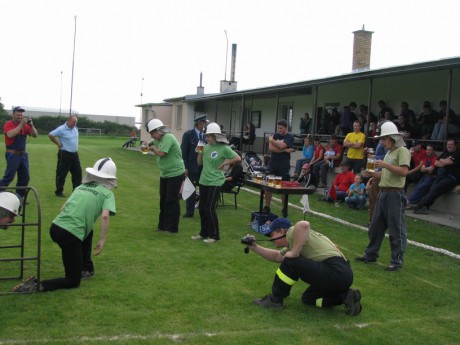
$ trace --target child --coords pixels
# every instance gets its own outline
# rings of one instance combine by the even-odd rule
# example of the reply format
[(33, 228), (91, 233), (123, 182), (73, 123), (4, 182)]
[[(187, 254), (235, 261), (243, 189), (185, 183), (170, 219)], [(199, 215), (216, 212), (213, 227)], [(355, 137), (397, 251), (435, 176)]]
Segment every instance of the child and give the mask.
[(334, 167), (334, 160), (330, 158), (336, 156), (336, 153), (332, 144), (330, 143), (328, 143), (324, 155), (324, 160), (327, 160), (329, 164), (329, 169), (332, 171)]
[(363, 182), (363, 179), (361, 175), (355, 175), (355, 183), (351, 185), (347, 192), (347, 196), (344, 201), (347, 203), (350, 208), (356, 208), (363, 209), (366, 202), (366, 187)]

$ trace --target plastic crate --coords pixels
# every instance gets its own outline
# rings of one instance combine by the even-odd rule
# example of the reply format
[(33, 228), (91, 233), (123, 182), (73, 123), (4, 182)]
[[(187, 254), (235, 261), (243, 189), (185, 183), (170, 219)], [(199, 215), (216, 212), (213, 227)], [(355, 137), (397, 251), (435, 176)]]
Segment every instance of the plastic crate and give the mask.
[(269, 232), (270, 225), (272, 221), (279, 217), (276, 215), (271, 213), (259, 212), (251, 212), (251, 229), (256, 232), (264, 234), (264, 235)]

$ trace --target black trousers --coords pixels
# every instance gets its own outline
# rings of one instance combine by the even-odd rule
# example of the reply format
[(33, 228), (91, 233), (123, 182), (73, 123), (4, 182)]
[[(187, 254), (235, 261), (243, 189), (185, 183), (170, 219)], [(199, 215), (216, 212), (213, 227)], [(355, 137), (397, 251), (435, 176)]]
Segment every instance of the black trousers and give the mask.
[[(196, 192), (194, 192), (185, 202), (186, 206), (186, 210), (185, 214), (189, 216), (193, 216), (195, 211), (196, 196)], [(193, 174), (189, 173), (188, 176), (190, 180), (191, 180), (196, 188), (200, 177), (200, 174)]]
[(200, 199), (199, 210), (201, 222), (201, 228), (200, 235), (204, 238), (211, 238), (216, 240), (220, 240), (219, 226), (216, 209), (217, 203), (220, 197), (221, 190), (221, 186), (206, 186), (200, 185)]
[(74, 189), (80, 185), (82, 180), (82, 169), (80, 163), (78, 152), (74, 153), (62, 150), (59, 150), (57, 156), (56, 181), (56, 194), (62, 194), (64, 189), (65, 181), (69, 170), (72, 176), (72, 185)]
[(80, 284), (82, 271), (94, 271), (94, 267), (91, 256), (93, 232), (92, 231), (86, 239), (82, 241), (66, 230), (54, 224), (52, 224), (50, 228), (50, 235), (53, 241), (57, 243), (61, 249), (63, 262), (65, 271), (65, 277), (41, 281), (41, 284), (45, 291), (51, 291), (61, 289), (77, 288)]
[(160, 230), (172, 232), (178, 232), (179, 221), (180, 217), (180, 190), (182, 183), (183, 179), (183, 175), (179, 175), (179, 176), (167, 178), (160, 178), (160, 209), (158, 225), (158, 229)]
[(299, 279), (310, 285), (305, 291), (302, 296), (302, 303), (309, 305), (315, 305), (317, 299), (323, 298), (323, 307), (330, 307), (342, 304), (353, 281), (353, 274), (349, 262), (341, 257), (334, 257), (321, 261), (316, 261), (299, 256), (296, 258), (284, 258), (275, 276), (272, 288), (272, 295), (278, 298), (286, 298), (290, 293), (291, 288)]

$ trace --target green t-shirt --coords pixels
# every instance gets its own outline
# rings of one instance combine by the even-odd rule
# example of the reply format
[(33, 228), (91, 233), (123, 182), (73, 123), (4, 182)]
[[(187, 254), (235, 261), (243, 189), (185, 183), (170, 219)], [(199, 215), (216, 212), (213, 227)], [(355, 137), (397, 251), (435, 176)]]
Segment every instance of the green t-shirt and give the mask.
[[(343, 256), (334, 243), (327, 237), (317, 232), (310, 229), (307, 240), (305, 244), (300, 253), (301, 256), (315, 261), (323, 261), (329, 258), (334, 257), (343, 257)], [(288, 242), (289, 248), (284, 248), (280, 251), (283, 256), (293, 247), (294, 237), (294, 226), (291, 226), (287, 232), (286, 237)]]
[(93, 229), (95, 221), (99, 218), (103, 210), (109, 210), (113, 216), (116, 212), (115, 197), (111, 190), (96, 182), (91, 182), (81, 185), (75, 189), (64, 205), (63, 209), (53, 221), (54, 224), (66, 230), (74, 235), (82, 241), (86, 238)]
[(222, 170), (218, 169), (219, 165), (222, 164), (225, 159), (232, 159), (238, 154), (232, 150), (228, 145), (218, 142), (212, 145), (206, 144), (203, 149), (202, 156), (203, 169), (200, 177), (199, 184), (207, 186), (222, 186), (225, 181), (225, 176)]
[[(388, 151), (384, 158), (384, 162), (397, 166), (406, 166), (410, 167), (411, 155), (409, 151), (406, 147), (400, 147), (390, 151)], [(381, 176), (381, 180), (378, 187), (384, 187), (403, 188), (405, 184), (406, 177), (395, 174), (386, 169), (382, 169)]]
[(175, 137), (171, 133), (167, 133), (162, 137), (161, 141), (154, 140), (154, 144), (158, 147), (160, 151), (161, 151), (167, 154), (163, 157), (157, 156), (157, 161), (159, 165), (160, 171), (160, 177), (165, 178), (175, 177), (184, 174), (185, 168), (179, 143)]

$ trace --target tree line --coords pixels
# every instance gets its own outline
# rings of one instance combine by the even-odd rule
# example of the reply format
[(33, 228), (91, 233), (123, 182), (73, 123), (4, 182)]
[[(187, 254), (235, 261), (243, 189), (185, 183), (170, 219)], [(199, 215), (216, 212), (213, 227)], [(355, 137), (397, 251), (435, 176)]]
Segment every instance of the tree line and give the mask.
[[(101, 129), (101, 134), (109, 136), (130, 136), (130, 134), (133, 129), (131, 126), (108, 121), (97, 121), (91, 120), (84, 116), (78, 116), (78, 127), (83, 128), (96, 128)], [(44, 116), (33, 118), (34, 125), (40, 133), (48, 133), (57, 127), (61, 125), (67, 120), (67, 116)], [(11, 120), (11, 117), (5, 109), (2, 103), (0, 103), (0, 128), (3, 128), (6, 121)]]

